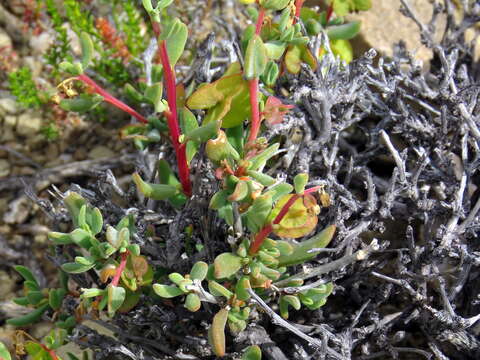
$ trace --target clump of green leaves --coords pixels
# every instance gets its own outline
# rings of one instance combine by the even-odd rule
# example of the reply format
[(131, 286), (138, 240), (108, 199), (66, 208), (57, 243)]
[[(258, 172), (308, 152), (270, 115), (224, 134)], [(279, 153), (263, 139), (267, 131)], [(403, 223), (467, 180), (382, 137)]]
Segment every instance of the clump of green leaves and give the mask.
[[(72, 192), (63, 200), (70, 213), (75, 229), (69, 233), (52, 232), (48, 235), (50, 240), (57, 245), (77, 245), (82, 251), (82, 255), (76, 256), (73, 262), (67, 262), (61, 266), (62, 270), (69, 274), (78, 274), (94, 269), (98, 272), (101, 281), (105, 283), (112, 277), (111, 281), (104, 289), (94, 288), (82, 288), (83, 307), (88, 309), (92, 304), (92, 298), (99, 298), (98, 311), (107, 308), (110, 317), (114, 315), (117, 310), (133, 307), (139, 299), (141, 287), (149, 285), (152, 281), (153, 273), (145, 258), (140, 255), (140, 246), (131, 243), (131, 236), (136, 230), (132, 216), (125, 217), (115, 226), (105, 225), (106, 229), (103, 233), (103, 217), (98, 208), (91, 208), (79, 194)], [(98, 235), (103, 234), (103, 241), (99, 240)]]
[[(186, 90), (176, 82), (174, 67), (181, 57), (188, 37), (188, 28), (180, 19), (167, 16), (167, 9), (173, 0), (143, 1), (143, 5), (152, 23), (152, 29), (158, 41), (161, 64), (153, 65), (149, 82), (127, 83), (123, 90), (131, 102), (139, 106), (149, 106), (153, 113), (148, 119), (106, 91), (84, 72), (90, 66), (95, 72), (112, 74), (114, 83), (128, 79), (108, 67), (113, 64), (120, 71), (121, 61), (105, 61), (112, 53), (101, 49), (101, 30), (93, 29), (93, 19), (82, 13), (80, 4), (67, 0), (67, 18), (78, 20), (74, 27), (79, 36), (83, 54), (79, 62), (71, 58), (59, 64), (61, 70), (73, 76), (60, 84), (63, 94), (58, 100), (63, 109), (80, 112), (91, 110), (105, 100), (136, 118), (140, 122), (121, 129), (122, 138), (133, 140), (139, 149), (145, 149), (168, 136), (176, 153), (178, 175), (163, 158), (158, 163), (158, 183), (146, 182), (138, 172), (132, 175), (139, 192), (147, 198), (159, 201), (168, 201), (176, 208), (181, 208), (192, 194), (189, 175), (190, 162), (204, 143), (205, 154), (214, 168), (221, 189), (210, 198), (210, 207), (236, 232), (229, 251), (219, 254), (211, 264), (201, 261), (195, 263), (188, 274), (173, 272), (165, 276), (154, 276), (155, 271), (131, 239), (136, 230), (134, 217), (127, 216), (114, 226), (105, 224), (100, 210), (91, 206), (78, 193), (70, 192), (63, 200), (71, 216), (74, 228), (70, 233), (51, 232), (48, 237), (55, 245), (72, 247), (76, 255), (61, 266), (62, 274), (77, 274), (94, 271), (102, 282), (102, 286), (81, 289), (81, 307), (85, 310), (105, 311), (111, 316), (134, 307), (144, 293), (152, 303), (162, 298), (180, 300), (189, 311), (198, 312), (204, 303), (211, 303), (217, 307), (209, 332), (209, 340), (216, 355), (222, 357), (226, 352), (225, 329), (236, 335), (247, 327), (252, 308), (257, 305), (251, 298), (252, 294), (261, 297), (268, 304), (278, 306), (280, 315), (287, 320), (293, 310), (304, 308), (315, 310), (323, 306), (333, 290), (333, 283), (304, 284), (302, 278), (295, 276), (294, 267), (314, 259), (333, 237), (336, 228), (333, 224), (306, 240), (297, 243), (292, 240), (308, 236), (317, 228), (321, 206), (328, 206), (328, 195), (321, 186), (308, 187), (309, 174), (297, 174), (290, 183), (276, 179), (265, 172), (281, 152), (279, 143), (260, 136), (263, 129), (281, 123), (285, 114), (294, 106), (274, 96), (274, 90), (282, 69), (297, 75), (305, 63), (315, 70), (323, 53), (315, 54), (308, 45), (310, 39), (325, 30), (331, 41), (331, 49), (348, 62), (353, 56), (348, 41), (359, 32), (360, 22), (345, 23), (343, 16), (348, 12), (368, 9), (369, 1), (344, 0), (331, 2), (329, 10), (322, 12), (302, 7), (303, 1), (283, 0), (259, 0), (247, 10), (255, 25), (248, 26), (240, 39), (245, 64), (232, 63), (218, 80)], [(32, 312), (39, 316), (51, 308), (50, 293), (38, 288), (24, 269), (19, 269), (26, 280), (27, 295), (21, 303), (34, 308)], [(128, 20), (126, 26), (116, 25), (127, 33), (126, 43), (132, 54), (138, 54), (141, 48), (133, 45), (140, 39), (132, 31), (139, 28), (140, 19), (130, 0), (123, 6)], [(247, 348), (241, 359), (259, 360), (262, 354), (257, 346)], [(75, 82), (82, 82), (89, 90), (81, 94)], [(205, 114), (199, 123), (197, 115)]]
[(16, 97), (18, 102), (24, 106), (30, 108), (35, 108), (40, 106), (45, 103), (45, 99), (43, 94), (39, 91), (32, 77), (31, 70), (27, 67), (23, 67), (18, 70), (8, 74), (8, 80), (9, 88), (12, 94)]
[(25, 315), (7, 320), (7, 324), (18, 326), (25, 326), (39, 321), (44, 313), (48, 311), (60, 311), (56, 325), (60, 328), (66, 330), (72, 329), (76, 323), (75, 317), (61, 312), (62, 303), (68, 291), (67, 284), (67, 277), (65, 273), (60, 272), (61, 288), (41, 288), (38, 281), (28, 268), (19, 265), (14, 267), (17, 272), (24, 278), (24, 296), (13, 299), (16, 304), (24, 306), (31, 307), (33, 310)]

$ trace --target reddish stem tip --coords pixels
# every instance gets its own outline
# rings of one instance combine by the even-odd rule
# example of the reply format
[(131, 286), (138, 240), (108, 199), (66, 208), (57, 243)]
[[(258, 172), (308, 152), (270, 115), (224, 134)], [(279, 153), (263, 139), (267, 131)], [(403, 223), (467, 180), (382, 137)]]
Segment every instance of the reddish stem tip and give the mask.
[(95, 81), (86, 75), (82, 74), (76, 77), (77, 80), (81, 81), (92, 88), (94, 92), (103, 97), (105, 101), (111, 104), (134, 117), (141, 122), (148, 123), (148, 120), (143, 116), (126, 104), (113, 96), (104, 89), (98, 85)]
[(118, 286), (120, 279), (121, 276), (126, 266), (128, 255), (128, 251), (127, 251), (121, 254), (121, 260), (119, 265), (116, 270), (115, 275), (111, 282), (111, 285), (115, 287)]
[(254, 240), (250, 247), (249, 252), (250, 255), (256, 254), (263, 243), (265, 239), (271, 233), (273, 229), (273, 225), (279, 224), (288, 212), (290, 208), (298, 198), (307, 194), (318, 191), (322, 186), (315, 186), (304, 191), (303, 194), (294, 194), (290, 198), (284, 205), (278, 214), (272, 222), (272, 223), (265, 226), (255, 235)]

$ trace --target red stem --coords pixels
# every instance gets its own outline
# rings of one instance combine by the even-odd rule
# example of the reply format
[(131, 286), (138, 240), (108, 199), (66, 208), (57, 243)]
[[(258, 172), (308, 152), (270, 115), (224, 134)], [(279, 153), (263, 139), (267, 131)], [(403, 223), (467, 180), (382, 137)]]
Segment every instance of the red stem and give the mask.
[(260, 128), (261, 121), (260, 118), (259, 106), (258, 102), (259, 82), (259, 78), (254, 78), (249, 81), (250, 107), (251, 105), (251, 128), (248, 140), (248, 144), (253, 144), (257, 138)]
[(76, 79), (81, 81), (92, 88), (94, 92), (104, 97), (105, 101), (111, 104), (134, 117), (141, 122), (148, 123), (148, 120), (143, 116), (126, 104), (120, 100), (116, 98), (110, 94), (104, 89), (98, 85), (95, 81), (86, 75), (82, 74), (78, 76), (77, 75)]
[(111, 285), (115, 287), (118, 286), (119, 281), (124, 269), (125, 269), (127, 263), (128, 253), (127, 251), (121, 254), (121, 261), (119, 265), (116, 270), (114, 277), (111, 282)]
[(264, 8), (260, 8), (260, 11), (257, 20), (255, 33), (256, 35), (260, 35), (260, 34), (265, 16), (266, 11)]
[[(260, 116), (258, 100), (259, 85), (259, 81), (258, 77), (253, 79), (249, 80), (249, 89), (251, 112), (251, 128), (247, 144), (252, 145), (255, 141), (258, 135), (260, 129), (260, 125), (261, 121)], [(264, 8), (260, 8), (260, 11), (257, 20), (255, 34), (259, 36), (260, 35), (266, 11)]]
[(327, 11), (326, 18), (326, 22), (328, 26), (328, 23), (333, 13), (333, 8), (334, 0), (333, 0), (329, 6)]
[(43, 344), (39, 343), (40, 346), (47, 352), (48, 352), (48, 353), (52, 359), (53, 360), (58, 360), (58, 358), (55, 352), (53, 351), (55, 350), (50, 349)]
[(263, 243), (266, 237), (271, 233), (273, 229), (273, 225), (279, 224), (283, 219), (288, 212), (290, 208), (295, 202), (296, 200), (305, 195), (316, 191), (322, 187), (320, 186), (316, 186), (311, 188), (304, 191), (303, 194), (295, 194), (289, 198), (289, 199), (282, 208), (279, 213), (275, 218), (272, 223), (266, 225), (255, 235), (254, 240), (250, 247), (249, 252), (250, 255), (256, 254)]
[(295, 16), (293, 20), (293, 25), (295, 25), (297, 21), (297, 20), (300, 16), (301, 9), (303, 5), (304, 1), (305, 0), (296, 0), (295, 3), (295, 8), (296, 8), (295, 12)]
[(183, 192), (190, 197), (192, 193), (192, 189), (190, 179), (190, 173), (187, 160), (186, 151), (186, 147), (180, 145), (179, 138), (181, 134), (178, 122), (176, 84), (175, 75), (169, 60), (167, 48), (165, 39), (160, 42), (159, 52), (164, 72), (166, 84), (167, 99), (169, 106), (169, 111), (166, 116), (172, 143), (176, 154), (179, 171), (180, 183), (181, 181)]

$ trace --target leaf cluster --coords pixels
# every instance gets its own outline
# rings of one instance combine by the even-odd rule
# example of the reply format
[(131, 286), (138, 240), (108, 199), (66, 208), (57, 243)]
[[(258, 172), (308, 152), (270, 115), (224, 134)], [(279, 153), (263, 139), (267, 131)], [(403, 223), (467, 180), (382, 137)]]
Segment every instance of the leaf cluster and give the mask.
[(12, 94), (16, 97), (18, 102), (24, 106), (28, 108), (37, 108), (45, 103), (44, 95), (39, 91), (32, 77), (31, 70), (27, 67), (23, 67), (18, 70), (8, 74), (8, 86)]

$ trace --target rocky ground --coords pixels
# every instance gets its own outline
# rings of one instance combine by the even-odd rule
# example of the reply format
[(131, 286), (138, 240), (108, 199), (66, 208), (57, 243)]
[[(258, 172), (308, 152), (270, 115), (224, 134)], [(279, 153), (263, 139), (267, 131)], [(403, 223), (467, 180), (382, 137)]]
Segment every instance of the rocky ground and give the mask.
[[(68, 123), (58, 140), (52, 141), (47, 140), (41, 130), (49, 120), (51, 113), (23, 108), (8, 91), (5, 73), (21, 66), (28, 66), (38, 79), (38, 83), (48, 87), (48, 75), (42, 61), (42, 55), (51, 41), (47, 34), (38, 38), (22, 29), (22, 7), (7, 8), (5, 1), (0, 1), (0, 50), (0, 82), (0, 302), (6, 302), (17, 295), (20, 290), (20, 277), (10, 269), (10, 265), (22, 263), (31, 268), (47, 283), (53, 267), (42, 255), (47, 245), (46, 233), (50, 230), (50, 221), (43, 212), (25, 193), (26, 188), (41, 197), (49, 197), (48, 190), (54, 185), (65, 191), (71, 182), (81, 182), (102, 170), (112, 169), (120, 182), (127, 182), (134, 166), (134, 159), (129, 155), (132, 146), (119, 138), (118, 131), (121, 121), (108, 121), (104, 123), (96, 123), (77, 116), (69, 115), (64, 119)], [(401, 15), (398, 11), (400, 0), (373, 0), (374, 10), (355, 16), (363, 21), (363, 32), (355, 44), (358, 55), (372, 47), (379, 50), (382, 55), (391, 56), (395, 44), (401, 40), (405, 41), (408, 50), (415, 54), (415, 58), (423, 61), (424, 68), (429, 68), (432, 51), (421, 44), (418, 28), (413, 21)], [(432, 12), (432, 5), (426, 0), (411, 1), (423, 22), (429, 19)], [(48, 323), (41, 323), (33, 327), (31, 334), (39, 339), (50, 329)], [(4, 325), (0, 330), (0, 341), (9, 342), (12, 329)], [(446, 21), (441, 19), (438, 24), (436, 33), (440, 39)], [(0, 326), (6, 316), (10, 316), (19, 309), (5, 308), (9, 315), (0, 314)], [(469, 358), (478, 352), (472, 352), (462, 358)], [(477, 45), (476, 60), (479, 56), (480, 45)], [(475, 192), (475, 186), (471, 185), (470, 193)], [(33, 249), (28, 253), (22, 252), (26, 248)], [(453, 154), (455, 158), (459, 161), (459, 155)], [(389, 313), (387, 305), (384, 311)], [(468, 32), (467, 38), (473, 36)]]

